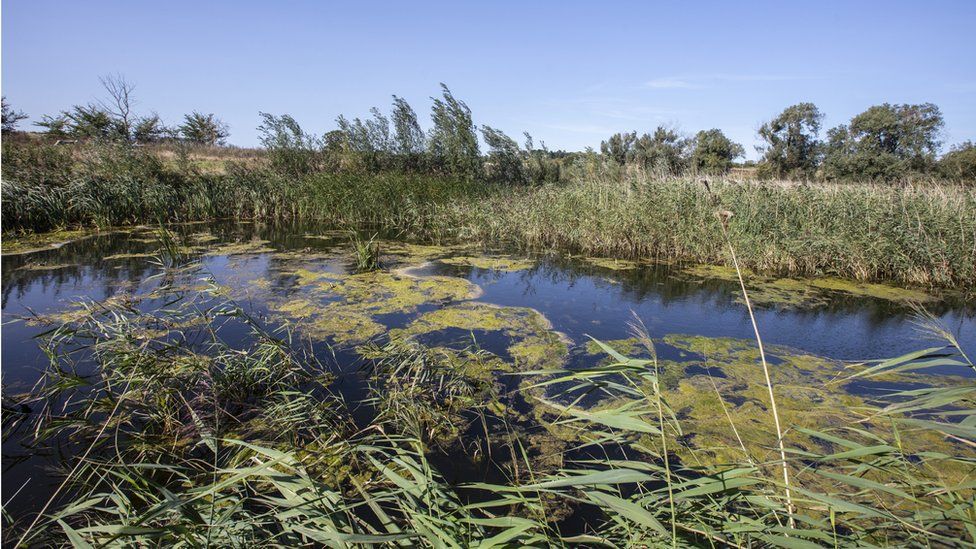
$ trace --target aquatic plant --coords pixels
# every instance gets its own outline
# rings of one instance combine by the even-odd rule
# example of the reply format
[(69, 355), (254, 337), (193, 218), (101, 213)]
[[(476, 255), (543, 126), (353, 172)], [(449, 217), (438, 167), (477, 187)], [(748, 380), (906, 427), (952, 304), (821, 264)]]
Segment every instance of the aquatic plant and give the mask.
[[(802, 473), (793, 484), (793, 508), (782, 497), (783, 484), (773, 474), (780, 460), (696, 461), (700, 451), (681, 442), (688, 430), (674, 409), (652, 349), (658, 344), (640, 330), (634, 343), (652, 351), (648, 358), (628, 358), (600, 341), (592, 344), (610, 359), (594, 367), (540, 371), (530, 376), (531, 385), (573, 387), (560, 397), (571, 402), (539, 401), (558, 413), (561, 426), (585, 431), (588, 437), (557, 451), (562, 467), (547, 469), (528, 457), (530, 438), (523, 433), (487, 458), (509, 473), (510, 483), (449, 483), (431, 459), (475, 425), (509, 417), (504, 405), (491, 404), (499, 395), (491, 365), (498, 359), (475, 349), (451, 351), (404, 341), (362, 349), (369, 362), (370, 393), (362, 403), (374, 411), (365, 425), (354, 425), (348, 405), (329, 391), (330, 372), (323, 365), (246, 318), (230, 304), (220, 301), (209, 308), (170, 309), (168, 315), (206, 318), (199, 328), (212, 337), (195, 350), (178, 343), (186, 338), (132, 339), (135, 329), (154, 320), (123, 306), (98, 307), (47, 337), (53, 367), (35, 392), (4, 403), (17, 417), (4, 417), (7, 433), (14, 421), (36, 433), (38, 449), (57, 439), (69, 440), (73, 452), (60, 495), (32, 526), (18, 521), (4, 529), (5, 540), (44, 545), (125, 544), (313, 544), (508, 545), (565, 546), (583, 543), (621, 546), (711, 544), (735, 546), (904, 545), (972, 540), (976, 519), (972, 514), (973, 487), (964, 476), (976, 463), (972, 450), (973, 386), (937, 387), (894, 394), (886, 407), (861, 406), (862, 423), (799, 431), (820, 444), (797, 449), (787, 441), (787, 460)], [(939, 347), (851, 369), (850, 378), (871, 378), (936, 364), (972, 367), (956, 349)], [(230, 348), (205, 326), (218, 317), (244, 322), (254, 330), (254, 343), (244, 352)], [(572, 517), (558, 508), (588, 509), (584, 528), (550, 525), (552, 516)], [(89, 349), (97, 367), (92, 378), (75, 377), (83, 349)], [(594, 408), (572, 401), (596, 389), (613, 404)], [(930, 435), (945, 441), (918, 452), (906, 439)], [(761, 455), (746, 429), (741, 440), (749, 456)], [(734, 410), (727, 417), (732, 431), (740, 420)], [(526, 399), (543, 399), (535, 389), (526, 388)], [(488, 441), (504, 441), (504, 429)], [(785, 523), (791, 512), (797, 526)]]
[(360, 273), (378, 270), (382, 268), (380, 262), (380, 251), (376, 232), (368, 240), (364, 239), (355, 231), (350, 231), (350, 238), (353, 248), (355, 260), (355, 271)]

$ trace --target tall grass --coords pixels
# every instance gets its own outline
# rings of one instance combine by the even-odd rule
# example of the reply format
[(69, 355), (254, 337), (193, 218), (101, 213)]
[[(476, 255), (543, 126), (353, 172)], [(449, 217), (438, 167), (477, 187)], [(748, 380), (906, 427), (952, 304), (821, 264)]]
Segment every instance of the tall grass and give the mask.
[(113, 225), (151, 221), (181, 221), (213, 218), (318, 220), (350, 225), (380, 224), (422, 239), (507, 244), (538, 251), (557, 251), (622, 258), (713, 263), (728, 263), (720, 225), (712, 214), (713, 195), (736, 214), (727, 227), (743, 267), (766, 273), (801, 275), (832, 275), (861, 280), (889, 280), (901, 283), (972, 288), (976, 272), (976, 187), (935, 183), (896, 186), (877, 184), (806, 184), (658, 178), (579, 167), (568, 182), (531, 186), (515, 186), (407, 172), (317, 172), (298, 177), (281, 174), (262, 164), (228, 161), (222, 173), (200, 172), (191, 164), (173, 166), (158, 159), (152, 151), (115, 145), (90, 145), (68, 154), (56, 147), (5, 142), (2, 187), (3, 232), (40, 231), (71, 225)]

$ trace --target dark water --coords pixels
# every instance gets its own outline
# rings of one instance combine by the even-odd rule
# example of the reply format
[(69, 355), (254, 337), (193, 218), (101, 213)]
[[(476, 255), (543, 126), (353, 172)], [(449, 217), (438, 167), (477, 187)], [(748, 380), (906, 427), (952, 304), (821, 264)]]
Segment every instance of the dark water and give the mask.
[[(605, 341), (629, 336), (628, 323), (638, 316), (655, 339), (672, 333), (750, 339), (753, 335), (746, 308), (736, 301), (738, 286), (722, 281), (689, 280), (665, 266), (648, 266), (629, 271), (614, 271), (593, 266), (579, 260), (543, 256), (532, 268), (510, 272), (433, 263), (422, 268), (422, 273), (464, 277), (484, 290), (478, 301), (503, 306), (529, 307), (539, 311), (572, 342), (569, 361), (592, 360), (581, 350), (591, 336)], [(25, 391), (37, 381), (47, 362), (35, 338), (51, 327), (27, 324), (25, 317), (55, 313), (80, 300), (103, 300), (123, 292), (149, 292), (162, 281), (156, 276), (162, 269), (149, 257), (105, 259), (115, 254), (149, 252), (159, 249), (151, 231), (111, 233), (81, 240), (57, 249), (2, 258), (2, 363), (4, 394)], [(757, 310), (757, 320), (765, 342), (839, 360), (859, 360), (890, 357), (938, 344), (919, 332), (907, 307), (884, 300), (837, 295), (827, 305), (813, 308), (768, 307)], [(285, 296), (299, 293), (294, 276), (278, 272), (285, 261), (271, 253), (200, 256), (202, 272), (234, 290), (240, 304), (256, 318), (273, 326), (264, 297)], [(267, 247), (279, 252), (298, 251), (297, 258), (334, 250), (347, 243), (347, 238), (311, 238), (307, 235), (327, 234), (328, 226), (272, 226), (222, 223), (211, 225), (188, 225), (175, 229), (184, 235), (206, 231), (217, 237), (209, 246), (258, 238), (268, 241)], [(23, 448), (15, 435), (3, 442), (3, 501), (7, 510), (28, 507), (46, 495), (48, 468), (56, 456), (38, 456)], [(935, 303), (929, 308), (956, 337), (970, 356), (976, 356), (976, 314), (973, 302)], [(423, 304), (408, 314), (390, 313), (376, 318), (388, 328), (404, 327), (413, 316), (438, 308), (439, 303)], [(220, 327), (220, 336), (231, 345), (247, 345), (248, 331), (241, 323), (226, 319)], [(336, 351), (325, 341), (312, 346), (332, 364), (355, 363), (357, 358), (349, 351)], [(475, 334), (479, 345), (506, 359), (505, 340), (496, 333)], [(845, 389), (870, 396), (911, 387), (857, 382)], [(425, 343), (456, 343), (472, 336), (468, 331), (447, 330), (425, 336)], [(347, 259), (322, 260), (320, 269), (338, 272), (349, 266)], [(340, 380), (337, 387), (355, 397), (362, 386), (353, 378)], [(166, 305), (167, 298), (144, 300), (137, 306), (146, 311)], [(255, 279), (270, 281), (266, 286), (250, 288)], [(687, 374), (705, 373), (706, 368), (696, 367)], [(720, 369), (709, 369), (712, 375), (722, 376)], [(965, 371), (947, 373), (966, 375)]]

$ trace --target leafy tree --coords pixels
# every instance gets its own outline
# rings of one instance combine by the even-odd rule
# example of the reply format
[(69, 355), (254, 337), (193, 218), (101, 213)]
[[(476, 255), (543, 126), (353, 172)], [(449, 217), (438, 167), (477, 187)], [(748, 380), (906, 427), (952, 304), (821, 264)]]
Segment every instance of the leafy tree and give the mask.
[(939, 163), (939, 170), (942, 175), (947, 178), (967, 181), (976, 182), (976, 144), (970, 141), (967, 141), (959, 145), (954, 146), (950, 152), (943, 156)]
[(371, 109), (372, 118), (364, 120), (357, 118), (350, 121), (340, 114), (336, 121), (344, 137), (344, 151), (356, 154), (355, 160), (364, 164), (367, 169), (375, 171), (382, 168), (386, 157), (392, 154), (393, 142), (390, 130), (389, 119), (375, 107)]
[(312, 134), (306, 133), (290, 115), (285, 114), (278, 116), (263, 112), (258, 113), (264, 122), (258, 127), (260, 143), (268, 150), (272, 167), (281, 172), (298, 177), (316, 171), (319, 167), (321, 158), (322, 140)]
[(428, 149), (433, 159), (444, 169), (453, 174), (471, 178), (475, 178), (481, 175), (482, 167), (478, 140), (470, 109), (464, 102), (455, 98), (447, 86), (442, 83), (442, 98), (433, 98), (432, 115), (433, 126), (430, 132), (428, 143)]
[(62, 113), (54, 116), (50, 115), (43, 115), (41, 120), (34, 123), (37, 127), (44, 128), (44, 133), (51, 137), (60, 138), (69, 136), (69, 119), (65, 113)]
[(91, 104), (87, 105), (77, 105), (55, 116), (46, 115), (35, 125), (47, 129), (46, 133), (54, 137), (70, 137), (82, 139), (106, 139), (115, 140), (127, 138), (124, 126), (110, 114), (97, 105)]
[(162, 141), (169, 137), (173, 134), (173, 130), (164, 125), (158, 114), (154, 113), (153, 114), (139, 119), (135, 121), (132, 131), (133, 140), (138, 143), (157, 143)]
[(913, 172), (920, 173), (932, 171), (936, 165), (936, 154), (940, 145), (939, 136), (944, 125), (943, 117), (938, 107), (931, 103), (912, 105), (894, 105), (885, 103), (868, 109), (854, 117), (848, 125), (842, 125), (829, 130), (824, 165), (824, 176), (831, 179), (851, 179), (858, 178), (891, 180)]
[(502, 183), (517, 184), (525, 183), (527, 178), (518, 144), (500, 130), (486, 126), (482, 126), (482, 135), (489, 149), (488, 156), (489, 171), (488, 175), (491, 180)]
[(228, 126), (213, 114), (204, 114), (193, 110), (192, 113), (185, 115), (183, 124), (178, 127), (178, 131), (183, 138), (191, 142), (211, 146), (224, 144), (225, 140), (229, 135)]
[(628, 160), (637, 164), (648, 170), (653, 170), (664, 175), (676, 175), (683, 171), (687, 162), (687, 154), (689, 146), (689, 140), (681, 136), (676, 130), (662, 126), (658, 126), (653, 134), (644, 134), (633, 143)]
[(28, 118), (28, 115), (21, 111), (16, 111), (10, 106), (5, 97), (0, 98), (0, 111), (2, 111), (2, 132), (7, 133), (15, 131), (17, 126), (20, 121)]
[(394, 95), (393, 98), (392, 123), (394, 131), (394, 150), (397, 154), (406, 155), (422, 154), (426, 146), (425, 135), (419, 124), (416, 113), (404, 99)]
[(730, 170), (735, 159), (745, 155), (745, 150), (741, 144), (733, 142), (719, 129), (700, 130), (695, 137), (694, 149), (691, 158), (691, 165), (697, 172), (711, 174), (725, 174)]
[(539, 149), (535, 148), (532, 136), (527, 132), (522, 132), (525, 138), (526, 176), (531, 182), (538, 183), (555, 183), (559, 181), (563, 171), (557, 158), (565, 151), (550, 152), (543, 141)]
[(767, 143), (757, 149), (763, 154), (763, 162), (766, 168), (772, 175), (783, 176), (809, 176), (813, 174), (819, 162), (820, 144), (818, 137), (823, 115), (813, 103), (806, 102), (794, 105), (787, 108), (774, 119), (762, 125), (757, 133)]
[(613, 135), (605, 141), (601, 142), (600, 148), (603, 155), (612, 161), (620, 165), (625, 164), (631, 156), (634, 145), (637, 139), (636, 132), (622, 132)]

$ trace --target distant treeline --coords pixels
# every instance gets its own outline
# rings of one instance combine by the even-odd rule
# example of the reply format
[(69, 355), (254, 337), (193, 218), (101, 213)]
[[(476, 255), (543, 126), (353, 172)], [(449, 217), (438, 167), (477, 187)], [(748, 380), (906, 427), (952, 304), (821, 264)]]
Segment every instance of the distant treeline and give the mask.
[[(337, 117), (337, 128), (321, 136), (305, 131), (291, 115), (261, 112), (260, 139), (275, 169), (297, 176), (318, 171), (352, 171), (375, 172), (391, 170), (446, 175), (511, 184), (559, 182), (567, 165), (594, 162), (661, 176), (727, 173), (745, 153), (744, 147), (728, 138), (720, 129), (701, 130), (692, 137), (661, 125), (651, 133), (620, 132), (601, 142), (599, 154), (590, 148), (583, 152), (549, 151), (544, 144), (537, 148), (528, 132), (522, 145), (497, 128), (474, 124), (470, 108), (442, 84), (441, 96), (432, 98), (431, 127), (424, 132), (414, 109), (402, 98), (395, 96), (389, 116), (375, 107), (367, 119)], [(828, 130), (824, 139), (819, 138), (823, 114), (813, 103), (801, 103), (789, 107), (759, 128), (761, 160), (747, 163), (759, 178), (890, 181), (926, 177), (976, 181), (976, 145), (969, 141), (955, 146), (947, 153), (939, 157), (944, 118), (936, 104), (884, 104), (871, 107), (844, 124)], [(177, 126), (166, 126), (157, 114), (138, 116), (132, 113), (132, 86), (120, 75), (101, 79), (108, 98), (99, 102), (74, 106), (56, 115), (45, 115), (36, 125), (55, 138), (111, 140), (145, 144), (173, 141), (222, 146), (229, 134), (227, 126), (213, 114), (192, 112)], [(3, 102), (3, 130), (10, 133), (26, 116)]]

